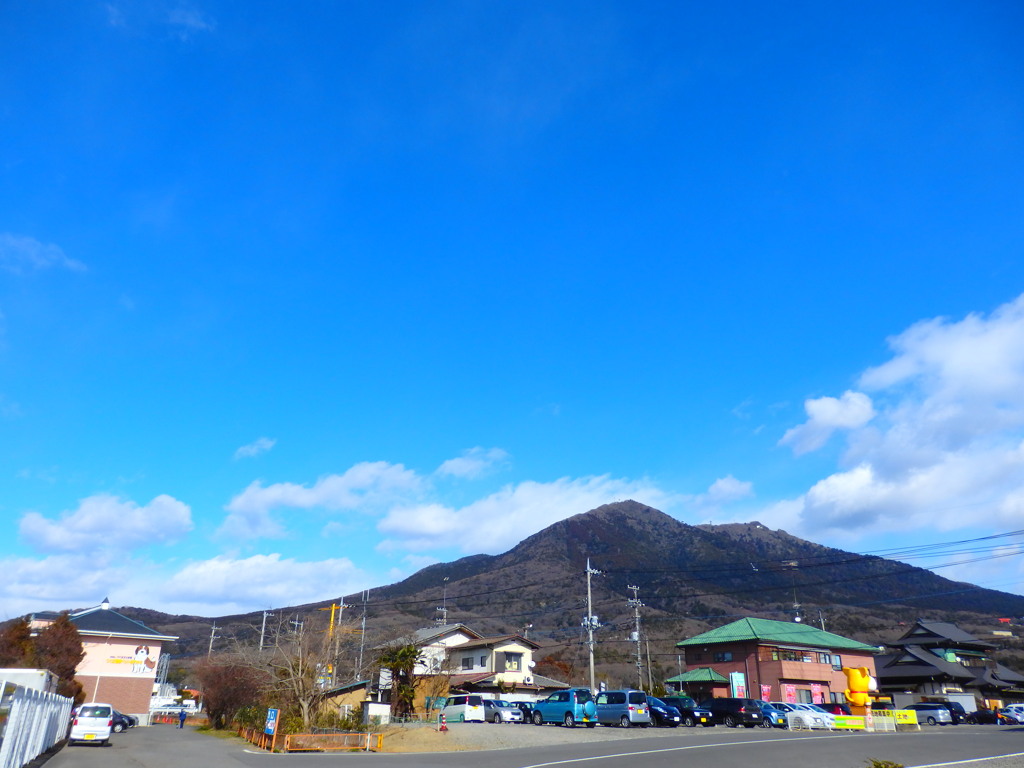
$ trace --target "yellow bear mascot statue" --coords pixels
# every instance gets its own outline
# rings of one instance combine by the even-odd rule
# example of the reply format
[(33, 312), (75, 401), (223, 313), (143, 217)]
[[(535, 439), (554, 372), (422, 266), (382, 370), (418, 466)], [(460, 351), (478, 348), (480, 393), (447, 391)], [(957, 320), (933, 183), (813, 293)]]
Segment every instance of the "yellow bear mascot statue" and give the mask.
[(847, 688), (844, 693), (851, 708), (851, 712), (856, 715), (864, 716), (869, 706), (870, 698), (868, 691), (873, 687), (874, 682), (867, 667), (849, 668), (843, 667), (842, 670), (847, 679)]

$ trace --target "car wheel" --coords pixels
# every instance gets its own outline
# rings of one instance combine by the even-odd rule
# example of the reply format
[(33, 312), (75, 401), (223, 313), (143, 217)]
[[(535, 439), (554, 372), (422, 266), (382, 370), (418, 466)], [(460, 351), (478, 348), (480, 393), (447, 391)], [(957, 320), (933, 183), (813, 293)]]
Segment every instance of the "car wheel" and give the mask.
[(572, 713), (566, 713), (563, 720), (563, 726), (571, 728), (575, 726), (575, 719)]
[(534, 712), (532, 720), (535, 725), (543, 725), (543, 718), (541, 712)]
[(736, 727), (737, 723), (736, 719), (731, 715), (726, 715), (723, 720), (724, 725), (727, 727), (732, 728)]
[(933, 717), (929, 716), (926, 721), (928, 725), (932, 725), (932, 726), (936, 725), (936, 719)]
[(116, 733), (120, 733), (124, 731), (125, 730), (125, 726), (121, 723), (117, 723), (113, 726), (112, 730)]
[(458, 722), (465, 722), (465, 716), (464, 714), (460, 714), (458, 720)]
[(695, 721), (692, 716), (684, 716), (682, 724), (687, 727), (695, 727)]
[(627, 715), (623, 715), (620, 720), (620, 726), (624, 728), (628, 728), (632, 725)]
[(501, 722), (501, 718), (500, 714), (495, 714), (492, 720), (492, 723), (496, 724), (500, 724)]
[(760, 724), (762, 728), (771, 728), (772, 724), (771, 720), (766, 717), (765, 717)]

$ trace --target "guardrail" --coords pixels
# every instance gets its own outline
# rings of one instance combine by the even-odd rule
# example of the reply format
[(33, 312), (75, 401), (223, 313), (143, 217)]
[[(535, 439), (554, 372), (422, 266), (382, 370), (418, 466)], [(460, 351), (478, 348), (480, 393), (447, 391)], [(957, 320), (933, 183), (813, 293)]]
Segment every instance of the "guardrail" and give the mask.
[(322, 734), (292, 734), (285, 736), (284, 752), (358, 751), (381, 751), (383, 744), (383, 733), (359, 733)]
[(67, 736), (73, 699), (55, 694), (39, 691), (0, 681), (0, 768), (20, 768), (53, 747)]

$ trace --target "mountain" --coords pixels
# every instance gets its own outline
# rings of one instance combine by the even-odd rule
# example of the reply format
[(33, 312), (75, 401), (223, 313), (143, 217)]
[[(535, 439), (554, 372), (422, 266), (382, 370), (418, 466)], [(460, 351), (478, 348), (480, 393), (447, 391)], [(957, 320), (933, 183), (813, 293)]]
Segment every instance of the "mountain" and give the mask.
[[(596, 633), (599, 660), (609, 669), (629, 669), (637, 646), (628, 638), (635, 618), (629, 598), (641, 600), (640, 614), (654, 664), (673, 675), (676, 641), (747, 615), (788, 620), (798, 612), (805, 621), (823, 622), (828, 630), (876, 645), (894, 639), (918, 617), (957, 623), (969, 631), (984, 633), (994, 627), (995, 617), (1024, 616), (1024, 597), (947, 580), (931, 572), (895, 561), (828, 548), (755, 523), (691, 526), (633, 500), (608, 504), (550, 525), (501, 555), (477, 555), (430, 566), (397, 583), (369, 591), (366, 643), (373, 644), (432, 623), (445, 607), (449, 623), (462, 622), (483, 633), (523, 633), (546, 646), (543, 651), (571, 671), (581, 666), (581, 623), (586, 612), (586, 567), (589, 559), (592, 570), (593, 611), (603, 625)], [(132, 609), (118, 609), (156, 628), (182, 637), (169, 652), (181, 656), (207, 653), (211, 620)], [(252, 638), (261, 625), (262, 613), (215, 618), (220, 635)], [(276, 616), (324, 622), (326, 602), (276, 610)], [(361, 616), (363, 606), (355, 604), (344, 617)]]

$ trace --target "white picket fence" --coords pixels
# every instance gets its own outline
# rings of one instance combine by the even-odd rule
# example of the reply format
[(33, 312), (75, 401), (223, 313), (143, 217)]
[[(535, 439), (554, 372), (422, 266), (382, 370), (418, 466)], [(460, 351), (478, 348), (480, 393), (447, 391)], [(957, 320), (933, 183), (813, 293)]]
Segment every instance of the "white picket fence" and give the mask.
[(66, 737), (69, 729), (73, 699), (59, 695), (30, 689), (4, 681), (0, 681), (0, 768), (21, 768)]

